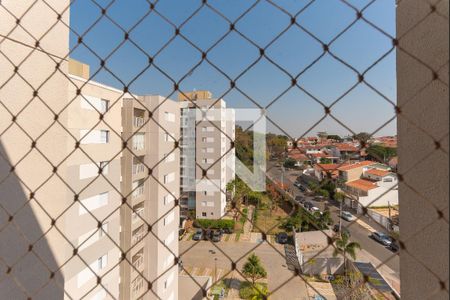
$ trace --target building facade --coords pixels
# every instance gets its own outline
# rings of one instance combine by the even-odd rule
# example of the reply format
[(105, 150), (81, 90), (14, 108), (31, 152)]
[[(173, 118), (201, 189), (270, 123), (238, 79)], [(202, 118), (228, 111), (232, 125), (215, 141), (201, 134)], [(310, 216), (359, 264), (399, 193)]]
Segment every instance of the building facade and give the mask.
[[(121, 205), (121, 247), (127, 254), (127, 259), (121, 263), (121, 299), (178, 299), (178, 267), (175, 263), (175, 259), (178, 255), (178, 236), (179, 210), (177, 204), (179, 196), (179, 154), (178, 143), (180, 127), (178, 103), (159, 96), (145, 96), (136, 98), (128, 98), (123, 101), (122, 119), (123, 123), (123, 140), (127, 142), (128, 146), (123, 152), (122, 161), (122, 194), (126, 197), (127, 205)], [(148, 282), (152, 282), (152, 291), (148, 291)]]
[(181, 192), (182, 197), (181, 204), (181, 209), (185, 214), (190, 210), (195, 210), (195, 218), (218, 219), (226, 214), (227, 197), (226, 185), (235, 178), (235, 150), (233, 146), (235, 137), (235, 115), (234, 110), (226, 108), (226, 102), (221, 99), (213, 99), (211, 93), (204, 91), (184, 93), (179, 95), (181, 114)]

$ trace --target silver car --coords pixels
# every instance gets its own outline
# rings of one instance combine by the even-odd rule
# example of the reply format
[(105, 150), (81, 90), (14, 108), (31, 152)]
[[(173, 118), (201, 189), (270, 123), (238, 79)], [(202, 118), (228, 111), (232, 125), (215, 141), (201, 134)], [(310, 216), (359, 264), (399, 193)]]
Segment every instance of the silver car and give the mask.
[(341, 215), (342, 219), (347, 220), (345, 221), (351, 222), (357, 219), (355, 218), (357, 217), (353, 216), (350, 212), (343, 211)]
[(379, 232), (373, 232), (371, 236), (374, 240), (385, 246), (390, 246), (392, 243), (392, 239), (386, 234)]

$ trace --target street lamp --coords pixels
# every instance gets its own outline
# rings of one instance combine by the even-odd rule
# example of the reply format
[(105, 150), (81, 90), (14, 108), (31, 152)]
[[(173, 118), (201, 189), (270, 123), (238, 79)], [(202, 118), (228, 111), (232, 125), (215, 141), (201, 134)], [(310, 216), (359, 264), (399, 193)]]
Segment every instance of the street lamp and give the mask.
[(215, 256), (214, 261), (215, 261), (214, 276), (214, 282), (218, 281), (217, 280), (217, 259)]

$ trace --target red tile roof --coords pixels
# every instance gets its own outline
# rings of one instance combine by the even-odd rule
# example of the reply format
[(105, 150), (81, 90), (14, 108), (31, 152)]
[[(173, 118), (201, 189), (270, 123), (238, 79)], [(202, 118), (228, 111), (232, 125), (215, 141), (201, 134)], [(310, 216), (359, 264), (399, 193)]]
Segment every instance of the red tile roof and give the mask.
[(363, 179), (360, 179), (346, 183), (347, 186), (350, 187), (360, 190), (364, 191), (368, 191), (374, 189), (378, 187), (374, 182), (367, 180)]
[(317, 164), (313, 167), (317, 170), (326, 171), (324, 172), (331, 171), (337, 171), (340, 166), (343, 166), (340, 164)]
[(391, 172), (383, 170), (375, 169), (371, 169), (366, 172), (368, 174), (369, 174), (382, 177), (386, 176), (391, 173)]
[(360, 149), (352, 145), (346, 144), (337, 144), (335, 145), (338, 150), (348, 152), (358, 152)]
[(368, 166), (375, 164), (376, 164), (376, 162), (370, 161), (364, 161), (353, 164), (351, 164), (344, 166), (340, 167), (339, 170), (342, 171), (346, 171), (351, 170), (357, 168)]

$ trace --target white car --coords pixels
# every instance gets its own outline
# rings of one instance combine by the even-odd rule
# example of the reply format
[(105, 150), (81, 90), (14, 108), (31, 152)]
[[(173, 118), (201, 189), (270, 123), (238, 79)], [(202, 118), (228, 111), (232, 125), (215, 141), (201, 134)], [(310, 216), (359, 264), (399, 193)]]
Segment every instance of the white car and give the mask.
[(312, 207), (310, 210), (313, 214), (317, 213), (317, 212), (321, 213), (320, 209), (316, 207)]
[(341, 215), (342, 219), (347, 220), (345, 221), (351, 222), (357, 219), (355, 218), (357, 217), (353, 216), (350, 212), (343, 211)]

